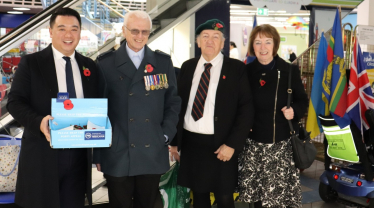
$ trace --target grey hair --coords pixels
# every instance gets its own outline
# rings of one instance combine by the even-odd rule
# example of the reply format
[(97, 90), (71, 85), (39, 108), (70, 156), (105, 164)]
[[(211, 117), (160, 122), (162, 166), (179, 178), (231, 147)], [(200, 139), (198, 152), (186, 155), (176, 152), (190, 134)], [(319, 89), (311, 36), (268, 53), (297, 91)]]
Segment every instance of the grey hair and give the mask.
[(152, 22), (151, 18), (148, 13), (147, 13), (143, 11), (131, 11), (127, 13), (126, 13), (124, 17), (124, 20), (123, 25), (127, 27), (128, 18), (133, 15), (137, 17), (138, 18), (144, 19), (148, 19), (150, 24), (150, 31), (152, 28)]
[[(195, 39), (196, 44), (199, 37), (200, 39), (200, 34), (198, 34)], [(221, 32), (222, 36), (222, 39), (225, 39), (225, 37), (224, 33)]]

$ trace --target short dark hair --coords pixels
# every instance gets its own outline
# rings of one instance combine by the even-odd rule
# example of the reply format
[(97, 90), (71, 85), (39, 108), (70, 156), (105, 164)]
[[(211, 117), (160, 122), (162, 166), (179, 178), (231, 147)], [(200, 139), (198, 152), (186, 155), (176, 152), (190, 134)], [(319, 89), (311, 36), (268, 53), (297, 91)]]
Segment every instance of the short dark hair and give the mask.
[(250, 39), (248, 49), (250, 55), (255, 56), (255, 54), (253, 46), (254, 41), (258, 34), (261, 36), (264, 36), (268, 38), (273, 38), (274, 45), (273, 50), (273, 57), (276, 56), (279, 48), (280, 42), (280, 36), (275, 27), (272, 26), (268, 24), (264, 24), (262, 25), (256, 26), (252, 31), (250, 35)]
[(54, 28), (53, 27), (55, 23), (55, 19), (56, 21), (57, 16), (72, 16), (76, 17), (79, 23), (80, 29), (81, 27), (81, 20), (80, 15), (76, 10), (69, 8), (59, 8), (53, 13), (50, 19), (50, 28)]
[(237, 47), (235, 43), (231, 41), (230, 40), (230, 45), (234, 47), (235, 49)]

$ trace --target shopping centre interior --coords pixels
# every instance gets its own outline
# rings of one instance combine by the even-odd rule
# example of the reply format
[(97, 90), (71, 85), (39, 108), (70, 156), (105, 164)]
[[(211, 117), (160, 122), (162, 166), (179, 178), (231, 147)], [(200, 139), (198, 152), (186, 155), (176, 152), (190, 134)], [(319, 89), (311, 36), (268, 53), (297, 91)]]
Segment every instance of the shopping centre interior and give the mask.
[[(97, 56), (109, 50), (115, 50), (123, 42), (122, 27), (124, 15), (130, 11), (139, 10), (146, 11), (152, 19), (153, 27), (149, 38), (148, 45), (152, 50), (160, 50), (170, 55), (175, 67), (180, 68), (183, 62), (191, 58), (200, 56), (200, 52), (195, 42), (195, 27), (209, 19), (216, 18), (222, 20), (228, 28), (225, 35), (226, 39), (223, 54), (229, 56), (229, 41), (235, 42), (239, 53), (239, 59), (245, 62), (248, 50), (249, 38), (256, 18), (257, 25), (268, 24), (275, 26), (281, 37), (281, 41), (278, 53), (285, 61), (290, 58), (290, 50), (296, 54), (297, 58), (293, 63), (298, 65), (306, 92), (310, 96), (313, 80), (314, 71), (320, 39), (323, 32), (329, 41), (337, 7), (341, 8), (345, 60), (348, 67), (351, 60), (352, 37), (358, 36), (362, 28), (374, 28), (374, 0), (313, 0), (307, 5), (299, 5), (297, 9), (266, 7), (257, 7), (251, 4), (251, 0), (111, 0), (0, 0), (0, 130), (0, 134), (10, 135), (18, 138), (22, 138), (23, 128), (8, 112), (6, 108), (7, 100), (13, 77), (21, 58), (26, 55), (40, 51), (46, 48), (51, 42), (49, 31), (49, 18), (54, 11), (62, 7), (69, 7), (77, 10), (80, 14), (82, 21), (81, 39), (76, 49), (80, 53), (95, 60)], [(312, 166), (301, 173), (301, 180), (303, 195), (303, 208), (331, 207), (359, 207), (370, 206), (367, 198), (356, 198), (340, 194), (340, 199), (330, 203), (324, 202), (320, 196), (319, 190), (320, 178), (325, 169), (324, 163), (323, 134), (313, 139), (319, 149), (319, 156)], [(108, 195), (104, 176), (93, 167), (93, 199), (94, 207), (108, 207)], [(361, 41), (361, 48), (363, 52), (374, 53), (374, 47), (370, 43), (371, 38), (367, 41)], [(18, 207), (11, 203), (2, 203), (0, 194), (0, 207)], [(236, 202), (236, 208), (242, 208), (252, 206), (242, 202)], [(369, 75), (370, 83), (374, 82), (374, 69), (367, 74), (373, 73), (372, 79)], [(306, 117), (301, 120), (305, 126)]]

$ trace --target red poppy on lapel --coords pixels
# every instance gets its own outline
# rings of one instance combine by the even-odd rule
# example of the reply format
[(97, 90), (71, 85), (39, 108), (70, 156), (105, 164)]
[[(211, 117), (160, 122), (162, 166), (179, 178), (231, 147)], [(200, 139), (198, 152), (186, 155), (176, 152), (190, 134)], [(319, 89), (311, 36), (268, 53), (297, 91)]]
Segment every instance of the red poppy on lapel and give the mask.
[(83, 66), (83, 70), (84, 74), (86, 77), (91, 75), (91, 73), (89, 69)]
[(153, 68), (151, 64), (147, 64), (145, 67), (146, 71), (149, 73), (151, 73), (153, 70)]
[(74, 106), (71, 101), (71, 100), (68, 99), (63, 102), (65, 110), (66, 109), (67, 110), (71, 110)]
[(265, 85), (266, 83), (266, 81), (261, 79), (260, 78), (259, 82), (261, 86), (261, 87)]
[(223, 79), (226, 79), (226, 77), (227, 76), (223, 75)]

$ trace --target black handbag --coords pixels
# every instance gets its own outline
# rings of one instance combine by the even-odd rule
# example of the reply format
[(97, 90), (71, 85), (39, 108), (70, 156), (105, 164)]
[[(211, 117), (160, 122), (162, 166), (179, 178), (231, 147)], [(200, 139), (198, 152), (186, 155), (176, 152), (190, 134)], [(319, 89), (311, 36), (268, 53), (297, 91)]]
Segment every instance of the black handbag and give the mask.
[[(293, 157), (295, 165), (296, 168), (301, 169), (305, 169), (310, 167), (314, 161), (317, 153), (317, 151), (310, 137), (310, 133), (307, 132), (305, 128), (300, 125), (299, 134), (296, 134), (292, 124), (291, 120), (288, 120), (288, 121), (290, 127), (291, 141), (293, 153)], [(292, 91), (291, 87), (292, 67), (290, 66), (288, 85), (288, 95), (287, 108), (290, 108)]]

